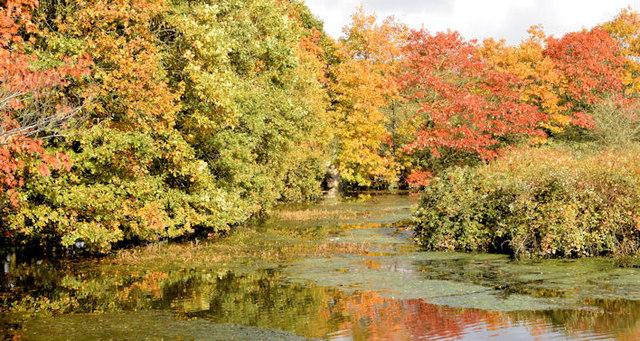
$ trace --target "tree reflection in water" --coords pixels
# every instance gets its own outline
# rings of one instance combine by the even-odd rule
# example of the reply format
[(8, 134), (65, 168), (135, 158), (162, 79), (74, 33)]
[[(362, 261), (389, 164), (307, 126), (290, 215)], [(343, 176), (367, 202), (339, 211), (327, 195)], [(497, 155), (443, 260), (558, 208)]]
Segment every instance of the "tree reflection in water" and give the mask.
[[(24, 266), (22, 274), (17, 268), (13, 278), (33, 286), (29, 293), (23, 291), (21, 300), (16, 301), (10, 312), (38, 316), (26, 324), (30, 333), (55, 333), (51, 321), (39, 325), (40, 317), (47, 312), (64, 319), (75, 318), (78, 325), (91, 324), (91, 315), (59, 315), (65, 313), (148, 311), (167, 311), (182, 319), (206, 320), (218, 323), (228, 323), (287, 331), (303, 337), (363, 340), (459, 339), (468, 336), (501, 336), (553, 338), (589, 339), (599, 335), (613, 337), (620, 340), (633, 340), (640, 332), (640, 303), (626, 300), (594, 300), (589, 304), (599, 310), (572, 310), (497, 312), (432, 305), (420, 299), (400, 300), (385, 297), (376, 292), (351, 292), (333, 288), (291, 283), (277, 270), (264, 270), (242, 274), (226, 271), (213, 272), (189, 270), (147, 272), (140, 275), (120, 277), (112, 274), (61, 276), (52, 268), (40, 267), (35, 272), (32, 266)], [(5, 293), (3, 306), (8, 308), (9, 298)], [(11, 326), (5, 311), (4, 318), (6, 327)], [(84, 332), (84, 337), (90, 337), (91, 329)], [(101, 328), (119, 328), (115, 325)]]
[[(159, 245), (122, 253), (118, 256), (83, 262), (60, 260), (48, 262), (25, 261), (2, 257), (4, 274), (0, 274), (0, 339), (24, 334), (26, 339), (61, 340), (112, 338), (117, 339), (137, 339), (133, 332), (154, 328), (156, 339), (176, 339), (176, 328), (183, 339), (210, 339), (213, 333), (226, 329), (225, 336), (263, 335), (291, 338), (286, 335), (342, 340), (483, 339), (499, 336), (503, 339), (592, 339), (601, 337), (622, 340), (635, 340), (640, 333), (640, 293), (635, 291), (639, 274), (636, 269), (618, 269), (605, 259), (586, 261), (574, 266), (568, 261), (516, 264), (501, 256), (461, 254), (428, 254), (416, 252), (409, 235), (379, 225), (409, 218), (411, 202), (402, 196), (379, 196), (367, 201), (354, 201), (310, 211), (305, 208), (302, 213), (316, 212), (319, 216), (309, 221), (295, 220), (298, 211), (289, 212), (289, 222), (280, 221), (209, 243)], [(330, 282), (294, 281), (290, 272), (280, 271), (278, 259), (307, 259), (309, 251), (329, 264), (326, 272), (322, 262), (314, 269), (333, 280), (344, 270), (352, 281), (366, 281), (362, 273), (374, 274), (391, 286), (420, 280), (427, 283), (453, 283), (449, 290), (456, 291), (459, 284), (483, 286), (485, 294), (509, 297), (557, 297), (570, 296), (588, 309), (543, 310), (503, 312), (435, 305), (421, 299), (395, 299), (366, 285), (345, 291), (345, 281), (325, 286)], [(338, 228), (344, 233), (335, 235), (336, 226), (343, 223), (358, 224), (358, 229)], [(342, 264), (330, 255), (348, 253), (352, 255)], [(241, 326), (264, 328), (265, 334)], [(312, 271), (303, 264), (299, 268), (308, 274)], [(358, 245), (366, 240), (368, 252)], [(445, 290), (435, 287), (434, 292), (442, 294)], [(293, 334), (278, 334), (277, 329)], [(352, 267), (351, 259), (361, 265)]]

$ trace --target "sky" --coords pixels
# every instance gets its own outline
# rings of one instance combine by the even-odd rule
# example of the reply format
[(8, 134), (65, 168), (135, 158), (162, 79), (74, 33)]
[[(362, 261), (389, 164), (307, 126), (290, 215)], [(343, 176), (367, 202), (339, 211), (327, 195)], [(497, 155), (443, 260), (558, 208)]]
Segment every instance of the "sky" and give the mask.
[(636, 10), (640, 10), (640, 0), (304, 0), (312, 12), (325, 23), (325, 31), (335, 38), (341, 36), (342, 27), (349, 23), (351, 15), (357, 6), (363, 5), (367, 13), (375, 12), (379, 18), (392, 15), (412, 28), (419, 29), (423, 27), (432, 32), (443, 31), (448, 29), (457, 30), (467, 39), (504, 38), (510, 44), (517, 44), (527, 35), (526, 31), (531, 25), (542, 24), (545, 32), (560, 37), (565, 33), (592, 27), (597, 24), (610, 20), (623, 8), (630, 6)]

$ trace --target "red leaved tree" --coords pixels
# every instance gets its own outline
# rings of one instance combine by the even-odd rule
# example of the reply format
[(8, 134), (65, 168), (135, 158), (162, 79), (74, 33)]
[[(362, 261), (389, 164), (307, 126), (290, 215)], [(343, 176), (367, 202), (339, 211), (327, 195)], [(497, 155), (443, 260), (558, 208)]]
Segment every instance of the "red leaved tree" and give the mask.
[(69, 80), (88, 74), (89, 58), (82, 58), (73, 64), (68, 57), (61, 61), (64, 65), (59, 67), (39, 70), (34, 66), (36, 56), (25, 54), (25, 48), (33, 42), (24, 40), (23, 36), (29, 35), (34, 29), (31, 12), (38, 6), (37, 0), (8, 0), (0, 10), (0, 191), (16, 205), (15, 188), (22, 185), (23, 180), (19, 172), (26, 166), (25, 159), (36, 157), (41, 161), (36, 165), (41, 175), (48, 175), (50, 167), (54, 168), (69, 167), (68, 157), (62, 154), (51, 155), (46, 153), (43, 147), (41, 137), (47, 134), (56, 134), (73, 117), (79, 112), (79, 108), (68, 105), (59, 91), (68, 85)]
[(421, 112), (427, 116), (426, 125), (418, 131), (415, 140), (403, 148), (408, 152), (428, 150), (434, 157), (438, 158), (445, 149), (470, 153), (485, 161), (495, 158), (500, 150), (515, 138), (543, 134), (537, 127), (540, 122), (545, 119), (535, 106), (523, 103), (517, 87), (521, 82), (515, 75), (493, 70), (479, 52), (475, 41), (466, 41), (456, 32), (438, 33), (434, 35), (423, 30), (412, 32), (405, 53), (405, 72), (403, 78), (403, 83), (421, 104)]
[(583, 112), (590, 109), (592, 105), (600, 103), (603, 99), (615, 95), (623, 95), (624, 91), (625, 59), (621, 54), (619, 44), (605, 31), (600, 28), (595, 28), (589, 31), (574, 32), (569, 33), (558, 39), (552, 37), (547, 39), (547, 46), (543, 54), (553, 59), (556, 69), (563, 74), (565, 81), (564, 87), (559, 90), (564, 100), (570, 109), (573, 124), (588, 128), (592, 127), (591, 119)]

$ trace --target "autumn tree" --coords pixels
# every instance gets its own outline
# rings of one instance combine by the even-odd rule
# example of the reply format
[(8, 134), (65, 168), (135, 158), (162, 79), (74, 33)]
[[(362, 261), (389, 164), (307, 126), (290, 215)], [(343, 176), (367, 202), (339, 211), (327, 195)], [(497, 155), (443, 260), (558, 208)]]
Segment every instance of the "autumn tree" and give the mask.
[(397, 78), (402, 47), (406, 39), (407, 27), (390, 17), (378, 24), (376, 15), (367, 15), (361, 7), (352, 16), (352, 22), (343, 30), (344, 36), (338, 43), (337, 55), (340, 61), (331, 67), (332, 82), (330, 86), (335, 114), (336, 140), (334, 164), (344, 181), (358, 185), (369, 186), (376, 180), (394, 181), (396, 171), (393, 159), (380, 153), (381, 144), (389, 137), (385, 125), (387, 121), (382, 109), (398, 96), (399, 89)]
[(54, 172), (51, 177), (28, 181), (16, 194), (22, 201), (21, 208), (1, 212), (3, 227), (12, 237), (12, 241), (71, 245), (81, 239), (90, 250), (104, 251), (121, 242), (150, 241), (199, 233), (206, 234), (223, 232), (255, 215), (265, 212), (278, 200), (303, 200), (318, 197), (328, 157), (327, 146), (331, 129), (327, 108), (329, 104), (326, 86), (326, 50), (333, 44), (303, 3), (288, 1), (214, 1), (112, 0), (62, 2), (47, 0), (35, 11), (31, 36), (37, 40), (32, 49), (39, 56), (41, 65), (55, 64), (56, 55), (71, 56), (75, 61), (88, 54), (93, 61), (88, 78), (67, 85), (59, 98), (66, 100), (91, 94), (91, 105), (86, 107), (87, 120), (69, 136), (58, 137), (37, 146), (53, 154), (68, 155), (71, 167), (67, 173)]
[(486, 40), (480, 50), (488, 60), (492, 68), (500, 72), (515, 75), (522, 81), (517, 87), (523, 102), (535, 105), (548, 117), (540, 126), (553, 135), (562, 132), (570, 125), (586, 128), (590, 127), (592, 123), (587, 112), (602, 100), (611, 96), (624, 96), (624, 88), (630, 86), (630, 62), (633, 58), (627, 60), (627, 71), (623, 68), (625, 64), (619, 48), (626, 44), (621, 40), (617, 42), (610, 37), (600, 28), (569, 33), (558, 39), (546, 35), (538, 25), (529, 29), (529, 37), (522, 41), (519, 46), (508, 46), (502, 41)]
[(541, 127), (552, 133), (561, 133), (571, 122), (571, 117), (568, 112), (568, 108), (562, 99), (567, 81), (563, 72), (557, 68), (555, 60), (550, 56), (544, 55), (546, 44), (548, 38), (540, 26), (532, 26), (528, 31), (529, 35), (517, 46), (507, 46), (504, 40), (498, 41), (491, 39), (485, 40), (479, 49), (491, 67), (498, 72), (515, 75), (520, 81), (516, 89), (520, 94), (521, 102), (535, 105), (547, 118), (541, 122)]
[(609, 33), (619, 45), (620, 51), (620, 55), (625, 58), (625, 71), (623, 75), (623, 82), (626, 87), (627, 94), (637, 94), (640, 90), (640, 14), (629, 7), (623, 10), (612, 20), (603, 24), (602, 29)]
[(620, 54), (619, 45), (608, 33), (597, 26), (593, 30), (568, 33), (559, 39), (549, 36), (543, 55), (552, 59), (556, 68), (564, 77), (564, 87), (558, 90), (562, 101), (560, 105), (566, 105), (568, 114), (571, 118), (571, 124), (583, 127), (589, 127), (593, 124), (585, 112), (604, 99), (613, 94), (623, 94), (624, 88), (624, 68), (625, 60)]
[(48, 57), (58, 54), (74, 56), (89, 55), (94, 62), (88, 81), (76, 83), (68, 93), (93, 93), (93, 100), (87, 108), (88, 120), (70, 136), (50, 141), (46, 147), (53, 151), (64, 151), (70, 158), (73, 166), (70, 172), (30, 182), (21, 189), (20, 196), (26, 201), (21, 208), (2, 218), (18, 240), (39, 243), (47, 242), (69, 246), (82, 239), (89, 249), (105, 251), (119, 241), (151, 240), (176, 237), (200, 230), (210, 232), (225, 230), (243, 217), (233, 205), (234, 196), (216, 187), (206, 163), (196, 157), (195, 152), (175, 128), (179, 106), (180, 88), (170, 89), (164, 68), (162, 47), (156, 37), (160, 16), (168, 10), (164, 1), (136, 1), (102, 0), (97, 1), (77, 1), (69, 3), (45, 2), (37, 13), (38, 35), (44, 37), (36, 47), (41, 56)]
[(221, 187), (240, 196), (237, 206), (244, 207), (247, 217), (267, 210), (278, 200), (301, 200), (318, 196), (326, 162), (326, 143), (330, 126), (327, 114), (328, 99), (324, 88), (323, 33), (311, 19), (307, 8), (295, 3), (268, 0), (264, 1), (226, 1), (174, 2), (168, 22), (176, 34), (164, 36), (170, 47), (170, 66), (172, 83), (184, 87), (179, 125), (181, 131), (201, 159), (205, 161)]
[[(502, 148), (522, 137), (543, 135), (536, 127), (545, 118), (533, 105), (521, 102), (521, 94), (513, 87), (522, 84), (522, 80), (513, 73), (500, 72), (492, 68), (479, 51), (475, 41), (466, 41), (456, 32), (449, 32), (432, 34), (423, 30), (412, 32), (405, 50), (405, 60), (403, 82), (405, 87), (412, 88), (415, 94), (411, 96), (421, 103), (420, 111), (427, 116), (424, 125), (416, 134), (415, 140), (404, 147), (407, 153), (428, 151), (433, 158), (439, 158), (450, 151), (462, 152), (485, 161), (494, 159)], [(417, 184), (426, 180), (428, 170), (422, 170), (413, 182)]]
[(73, 79), (78, 79), (87, 74), (88, 59), (84, 56), (74, 61), (67, 57), (59, 58), (57, 67), (38, 67), (38, 57), (28, 52), (32, 48), (35, 41), (30, 37), (35, 29), (32, 14), (39, 4), (34, 0), (15, 0), (6, 2), (0, 9), (0, 192), (0, 207), (8, 198), (12, 204), (9, 210), (18, 205), (18, 197), (15, 188), (23, 185), (25, 178), (34, 175), (49, 175), (51, 169), (69, 168), (69, 158), (61, 153), (48, 153), (43, 147), (42, 136), (59, 134), (62, 129), (80, 110), (78, 105), (63, 100), (60, 95), (60, 91), (67, 87)]

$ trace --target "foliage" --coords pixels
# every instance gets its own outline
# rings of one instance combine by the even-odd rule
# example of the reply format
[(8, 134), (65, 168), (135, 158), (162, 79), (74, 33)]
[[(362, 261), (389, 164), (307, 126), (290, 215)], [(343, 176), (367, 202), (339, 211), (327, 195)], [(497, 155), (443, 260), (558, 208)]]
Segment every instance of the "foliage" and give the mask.
[(640, 191), (638, 147), (627, 150), (609, 150), (577, 158), (564, 151), (547, 148), (518, 150), (489, 165), (476, 168), (456, 168), (434, 179), (426, 189), (416, 220), (416, 239), (425, 248), (439, 250), (496, 251), (520, 256), (549, 257), (573, 257), (607, 255), (636, 255), (640, 246), (640, 208), (636, 199)]
[(72, 134), (49, 141), (46, 146), (55, 155), (67, 155), (71, 166), (68, 173), (55, 171), (50, 178), (29, 181), (16, 195), (22, 201), (19, 207), (2, 206), (3, 227), (12, 242), (69, 246), (81, 241), (88, 249), (103, 252), (120, 243), (147, 241), (191, 235), (223, 232), (255, 215), (266, 211), (278, 200), (304, 200), (318, 197), (327, 159), (326, 147), (329, 131), (324, 73), (327, 39), (318, 29), (304, 5), (296, 2), (260, 1), (200, 2), (145, 0), (123, 2), (118, 0), (82, 1), (71, 2), (45, 1), (37, 12), (34, 49), (42, 58), (44, 64), (52, 63), (56, 55), (89, 56), (93, 61), (89, 79), (72, 84), (64, 96), (92, 96), (92, 103), (87, 108), (88, 120)]
[(480, 48), (481, 52), (487, 59), (492, 68), (502, 73), (512, 74), (518, 77), (521, 82), (516, 88), (520, 94), (522, 102), (537, 106), (538, 110), (546, 115), (546, 119), (540, 125), (551, 133), (561, 133), (571, 122), (571, 118), (567, 112), (567, 105), (563, 103), (561, 98), (563, 94), (566, 81), (564, 74), (557, 68), (554, 60), (549, 56), (544, 55), (546, 44), (548, 38), (540, 26), (533, 26), (528, 30), (529, 36), (521, 42), (519, 46), (507, 46), (503, 40), (497, 42), (492, 39), (485, 40)]
[(589, 128), (591, 124), (589, 117), (585, 115), (584, 111), (589, 109), (591, 105), (597, 104), (607, 96), (623, 92), (624, 58), (620, 56), (618, 43), (605, 31), (597, 27), (589, 31), (571, 32), (558, 39), (551, 37), (547, 39), (547, 46), (543, 55), (553, 59), (557, 69), (565, 76), (565, 88), (561, 93), (561, 97), (572, 112), (572, 123), (576, 125)]
[(401, 55), (401, 48), (406, 40), (407, 30), (406, 26), (389, 17), (379, 24), (375, 15), (366, 15), (361, 6), (352, 16), (352, 22), (344, 30), (345, 37), (338, 42), (337, 54), (340, 61), (331, 67), (331, 74), (333, 78), (330, 87), (334, 103), (336, 134), (336, 150), (334, 158), (334, 164), (344, 181), (363, 186), (369, 186), (376, 180), (394, 181), (396, 171), (393, 158), (380, 154), (381, 144), (389, 137), (385, 128), (386, 118), (381, 109), (389, 104), (398, 94), (399, 88), (396, 78), (399, 71), (399, 59)]
[(422, 105), (418, 113), (411, 117), (415, 138), (404, 142), (402, 164), (416, 174), (404, 177), (413, 188), (428, 184), (429, 178), (426, 174), (440, 172), (453, 165), (473, 165), (473, 158), (485, 161), (492, 161), (506, 148), (523, 143), (540, 144), (547, 142), (547, 134), (570, 139), (591, 135), (595, 122), (591, 114), (609, 98), (616, 101), (615, 105), (621, 108), (630, 104), (628, 77), (629, 64), (621, 54), (629, 53), (622, 38), (615, 40), (601, 28), (569, 33), (558, 39), (546, 35), (538, 25), (529, 28), (529, 36), (517, 46), (507, 46), (504, 41), (486, 40), (482, 45), (465, 41), (455, 32), (431, 34), (420, 30), (413, 33), (406, 48), (405, 71), (403, 78), (403, 93), (409, 99)]
[(406, 61), (403, 82), (415, 92), (414, 96), (421, 104), (421, 110), (428, 115), (428, 119), (417, 133), (415, 140), (403, 147), (406, 152), (427, 150), (436, 158), (440, 156), (443, 150), (466, 151), (483, 160), (493, 160), (497, 155), (500, 148), (508, 145), (508, 141), (522, 136), (543, 134), (535, 128), (544, 119), (534, 106), (520, 102), (520, 94), (512, 88), (512, 84), (520, 84), (521, 80), (513, 74), (499, 72), (489, 67), (486, 59), (479, 52), (475, 42), (467, 42), (456, 32), (439, 33), (432, 35), (423, 30), (413, 32), (405, 49)]
[(38, 1), (19, 0), (6, 2), (0, 9), (0, 191), (0, 206), (7, 205), (6, 201), (10, 199), (12, 207), (18, 205), (16, 188), (22, 186), (30, 176), (48, 175), (52, 169), (61, 169), (69, 167), (68, 157), (61, 153), (49, 153), (45, 151), (40, 138), (44, 135), (56, 134), (78, 113), (79, 109), (61, 99), (59, 94), (75, 80), (86, 75), (89, 62), (85, 55), (73, 62), (69, 57), (60, 57), (56, 67), (37, 69), (37, 56), (29, 52), (34, 42), (30, 39), (25, 40), (22, 34), (33, 34), (34, 28), (32, 13), (38, 6)]
[(624, 148), (636, 142), (640, 141), (640, 117), (638, 117), (640, 110), (639, 104), (636, 101), (628, 103), (620, 103), (620, 101), (613, 98), (608, 98), (593, 108), (590, 114), (593, 119), (594, 127), (589, 134), (602, 144)]
[(71, 159), (72, 167), (69, 173), (58, 173), (49, 178), (30, 182), (20, 192), (23, 205), (5, 213), (5, 223), (12, 239), (24, 242), (70, 245), (81, 239), (89, 249), (103, 251), (120, 241), (150, 240), (185, 235), (199, 229), (207, 231), (226, 230), (229, 224), (243, 220), (242, 213), (234, 204), (234, 195), (224, 192), (213, 183), (211, 173), (174, 127), (178, 108), (178, 93), (169, 88), (162, 62), (162, 54), (153, 31), (157, 14), (165, 10), (161, 1), (134, 1), (124, 4), (119, 1), (106, 0), (95, 2), (79, 1), (61, 8), (56, 2), (44, 3), (41, 9), (41, 35), (47, 35), (40, 48), (49, 53), (88, 54), (94, 62), (90, 82), (77, 84), (77, 91), (95, 93), (89, 112), (89, 121), (74, 135), (52, 141), (49, 147), (65, 152)]
[(185, 2), (175, 1), (167, 20), (174, 34), (164, 38), (169, 45), (171, 78), (175, 86), (184, 86), (179, 124), (181, 132), (193, 147), (198, 157), (206, 162), (222, 188), (239, 194), (248, 207), (248, 215), (267, 209), (278, 199), (300, 200), (317, 197), (325, 163), (328, 135), (327, 96), (323, 88), (324, 73), (322, 35), (315, 27), (308, 27), (296, 17), (304, 15), (303, 7), (271, 1), (216, 1)]
[(568, 33), (559, 39), (547, 36), (539, 26), (534, 26), (529, 29), (529, 37), (521, 42), (520, 46), (506, 46), (504, 41), (497, 42), (491, 39), (485, 41), (481, 49), (483, 54), (487, 56), (491, 65), (499, 72), (516, 75), (522, 82), (517, 87), (523, 101), (537, 106), (548, 118), (540, 125), (551, 133), (561, 133), (569, 124), (589, 128), (593, 125), (586, 112), (612, 94), (622, 94), (624, 86), (624, 60), (620, 55), (620, 45), (604, 31), (596, 26), (593, 30)]
[(609, 33), (617, 42), (620, 49), (620, 53), (625, 59), (625, 69), (623, 77), (623, 82), (626, 87), (627, 94), (637, 94), (640, 90), (640, 14), (629, 7), (623, 10), (612, 20), (603, 24), (602, 29)]
[(453, 165), (476, 165), (494, 160), (505, 150), (522, 143), (543, 144), (547, 135), (593, 137), (618, 145), (636, 140), (636, 108), (631, 98), (637, 93), (637, 13), (629, 9), (602, 26), (553, 39), (536, 26), (519, 46), (508, 47), (502, 41), (486, 40), (482, 46), (453, 32), (431, 34), (424, 31), (412, 31), (391, 17), (381, 21), (359, 8), (337, 42), (323, 32), (322, 24), (299, 0), (95, 0), (10, 0), (0, 10), (0, 229), (4, 244), (31, 244), (69, 247), (78, 243), (100, 253), (125, 243), (154, 241), (198, 234), (213, 236), (268, 212), (278, 201), (300, 201), (318, 199), (325, 175), (339, 173), (345, 185), (371, 188), (403, 182), (412, 187), (430, 186), (431, 179)]

